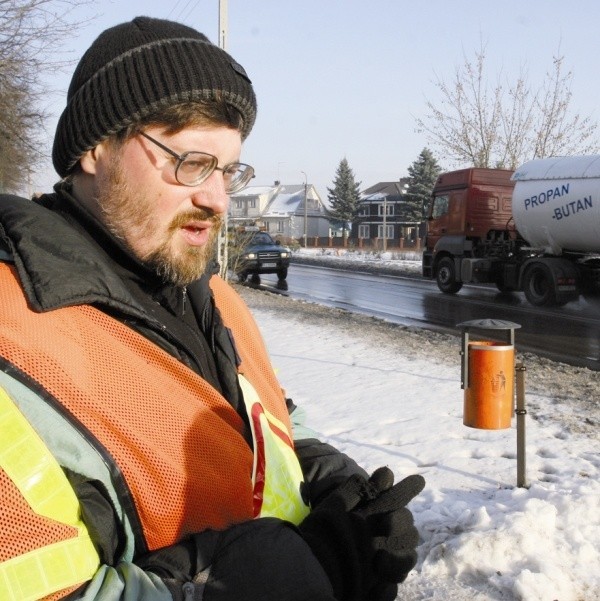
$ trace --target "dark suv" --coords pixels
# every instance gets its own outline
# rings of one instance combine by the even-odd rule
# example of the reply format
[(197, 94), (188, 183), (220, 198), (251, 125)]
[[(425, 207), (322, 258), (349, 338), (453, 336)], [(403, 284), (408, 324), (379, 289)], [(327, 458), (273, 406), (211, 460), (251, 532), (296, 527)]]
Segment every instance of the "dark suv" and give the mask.
[(267, 274), (276, 273), (279, 280), (285, 280), (287, 276), (291, 253), (290, 249), (281, 245), (279, 241), (275, 241), (267, 232), (260, 231), (253, 234), (249, 240), (245, 245), (236, 264), (235, 270), (240, 282), (244, 282), (249, 275), (258, 277), (259, 274)]

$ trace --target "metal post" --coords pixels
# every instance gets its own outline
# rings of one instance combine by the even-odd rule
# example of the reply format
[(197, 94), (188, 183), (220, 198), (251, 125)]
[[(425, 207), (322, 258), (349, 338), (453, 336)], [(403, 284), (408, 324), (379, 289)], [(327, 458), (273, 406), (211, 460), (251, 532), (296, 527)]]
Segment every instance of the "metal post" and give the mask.
[(526, 369), (524, 365), (520, 363), (516, 365), (516, 401), (517, 441), (517, 487), (527, 488), (526, 475), (526, 426), (525, 389), (525, 373)]
[(304, 176), (305, 180), (304, 189), (304, 232), (303, 230), (304, 248), (308, 247), (307, 246), (307, 177), (305, 171), (300, 171)]
[(385, 252), (387, 249), (387, 230), (386, 232), (387, 225), (387, 195), (384, 194), (383, 207), (383, 251)]
[(461, 389), (465, 389), (469, 387), (469, 380), (468, 357), (469, 331), (465, 328), (462, 338), (460, 356), (461, 354)]

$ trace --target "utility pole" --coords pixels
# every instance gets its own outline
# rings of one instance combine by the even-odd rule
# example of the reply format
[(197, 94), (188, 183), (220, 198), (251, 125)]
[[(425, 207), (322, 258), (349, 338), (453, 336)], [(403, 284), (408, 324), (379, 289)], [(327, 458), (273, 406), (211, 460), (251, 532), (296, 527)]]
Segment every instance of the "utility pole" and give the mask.
[(305, 180), (304, 189), (304, 232), (303, 230), (304, 248), (308, 247), (307, 246), (307, 177), (305, 171), (300, 171), (304, 176)]
[[(220, 275), (226, 282), (228, 278), (228, 220), (229, 206), (223, 218), (223, 225), (219, 234), (217, 244), (217, 257), (220, 267)], [(227, 51), (228, 12), (228, 0), (219, 0), (218, 44), (220, 48)]]
[(227, 40), (228, 18), (228, 4), (227, 0), (219, 0), (219, 47), (226, 51), (227, 51)]

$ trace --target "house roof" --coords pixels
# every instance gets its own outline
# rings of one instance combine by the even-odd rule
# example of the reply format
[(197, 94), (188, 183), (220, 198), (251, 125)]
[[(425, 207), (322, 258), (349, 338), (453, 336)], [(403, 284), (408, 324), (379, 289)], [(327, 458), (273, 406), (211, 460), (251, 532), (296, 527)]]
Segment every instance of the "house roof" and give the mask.
[(274, 192), (277, 186), (249, 186), (239, 192), (231, 196), (236, 197), (259, 196), (264, 194), (268, 194)]
[(409, 183), (409, 178), (401, 178), (401, 180), (389, 182), (380, 182), (364, 190), (362, 193), (362, 198), (379, 193), (386, 196), (394, 196), (401, 195), (405, 189), (405, 185)]
[(364, 192), (360, 199), (361, 200), (373, 200), (371, 201), (383, 200), (389, 196), (389, 195), (382, 192), (374, 192), (376, 193), (372, 193), (368, 194)]
[(266, 215), (281, 214), (292, 214), (299, 210), (302, 205), (303, 208), (304, 198), (304, 185), (288, 185), (280, 187), (279, 193), (274, 196), (265, 213)]
[[(233, 195), (232, 198), (245, 198), (263, 196), (267, 196), (268, 205), (262, 214), (263, 217), (289, 215), (298, 214), (304, 211), (305, 184), (289, 185), (278, 184), (270, 186), (249, 186), (242, 191)], [(312, 184), (308, 184), (306, 191), (309, 199), (318, 201), (319, 211), (322, 212), (326, 211), (325, 205), (316, 190)], [(309, 209), (312, 215), (315, 209), (309, 205)]]

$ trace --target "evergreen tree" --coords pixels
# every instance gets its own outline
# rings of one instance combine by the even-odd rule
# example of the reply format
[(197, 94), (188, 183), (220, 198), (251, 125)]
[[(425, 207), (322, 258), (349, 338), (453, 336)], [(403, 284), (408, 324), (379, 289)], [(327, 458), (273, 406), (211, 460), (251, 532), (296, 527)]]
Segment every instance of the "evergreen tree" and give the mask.
[(342, 158), (336, 172), (336, 176), (333, 182), (333, 188), (327, 188), (328, 192), (328, 198), (331, 204), (330, 212), (332, 220), (342, 223), (344, 238), (348, 228), (348, 224), (354, 222), (358, 212), (358, 204), (360, 196), (359, 188), (361, 182), (355, 182), (354, 174), (346, 158)]
[(405, 198), (407, 204), (406, 211), (407, 219), (412, 221), (419, 222), (424, 221), (426, 211), (432, 191), (438, 176), (442, 170), (430, 150), (424, 148), (421, 152), (417, 160), (408, 168), (409, 180), (408, 186)]

